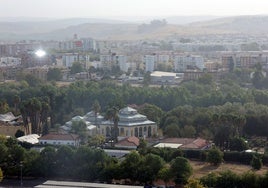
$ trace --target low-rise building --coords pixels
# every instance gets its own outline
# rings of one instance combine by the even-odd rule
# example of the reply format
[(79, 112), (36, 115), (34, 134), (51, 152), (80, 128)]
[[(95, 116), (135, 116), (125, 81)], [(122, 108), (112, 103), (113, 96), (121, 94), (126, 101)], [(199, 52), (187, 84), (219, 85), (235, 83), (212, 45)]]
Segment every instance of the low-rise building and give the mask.
[(186, 150), (202, 150), (209, 149), (212, 145), (212, 143), (204, 139), (200, 138), (166, 138), (164, 139), (159, 141), (154, 147), (158, 147), (162, 148), (167, 147), (174, 148), (178, 148)]
[(74, 134), (63, 134), (53, 133), (49, 133), (39, 138), (39, 142), (40, 144), (49, 145), (66, 145), (75, 146), (79, 146), (80, 142), (79, 136)]
[(0, 114), (0, 134), (7, 136), (15, 136), (16, 132), (19, 130), (20, 130), (27, 134), (26, 131), (23, 121), (21, 116), (14, 116), (12, 112), (9, 112), (5, 114)]
[[(121, 109), (118, 114), (119, 118), (118, 125), (118, 135), (124, 137), (128, 137), (133, 136), (141, 138), (146, 137), (152, 137), (153, 135), (157, 135), (157, 125), (155, 122), (148, 120), (146, 116), (143, 115), (138, 113), (135, 109), (128, 107)], [(114, 122), (110, 120), (106, 120), (106, 121), (101, 122), (100, 126), (99, 124), (100, 133), (106, 137), (112, 137), (112, 132), (114, 128)]]

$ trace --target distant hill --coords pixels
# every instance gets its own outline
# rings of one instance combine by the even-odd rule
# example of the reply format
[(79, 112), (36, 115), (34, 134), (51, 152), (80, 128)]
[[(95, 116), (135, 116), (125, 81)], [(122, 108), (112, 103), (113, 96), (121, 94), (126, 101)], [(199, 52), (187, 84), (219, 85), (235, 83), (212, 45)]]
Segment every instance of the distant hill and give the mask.
[[(57, 20), (33, 21), (27, 21), (19, 22), (15, 21), (5, 22), (0, 22), (0, 40), (9, 40), (34, 39), (47, 40), (52, 39), (56, 40), (69, 39), (76, 33), (80, 37), (92, 37), (98, 39), (124, 40), (145, 39), (150, 39), (155, 38), (162, 39), (168, 36), (175, 35), (189, 35), (212, 34), (240, 33), (255, 34), (263, 34), (268, 32), (268, 16), (243, 16), (219, 18), (208, 20), (205, 19), (216, 18), (208, 16), (208, 17), (197, 17), (173, 17), (167, 18), (167, 24), (156, 27), (151, 27), (150, 25), (124, 21), (98, 19), (80, 18)], [(146, 26), (146, 29), (141, 30), (142, 26)], [(207, 21), (199, 21), (204, 19)], [(179, 25), (174, 23), (182, 23)], [(188, 22), (193, 21), (192, 24)]]
[(235, 17), (232, 17), (220, 18), (208, 21), (202, 22), (198, 22), (192, 23), (188, 25), (190, 27), (201, 28), (205, 29), (218, 30), (224, 31), (241, 33), (254, 34), (263, 34), (268, 32), (268, 16), (239, 16)]

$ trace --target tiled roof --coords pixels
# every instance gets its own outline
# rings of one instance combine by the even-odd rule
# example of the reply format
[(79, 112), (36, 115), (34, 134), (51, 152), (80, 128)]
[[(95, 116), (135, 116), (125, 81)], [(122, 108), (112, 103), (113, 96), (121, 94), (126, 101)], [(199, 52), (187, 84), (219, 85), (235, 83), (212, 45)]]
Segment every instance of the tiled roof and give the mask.
[(207, 140), (200, 138), (194, 139), (196, 138), (168, 138), (161, 140), (160, 143), (168, 143), (181, 144), (180, 148), (187, 149), (201, 149), (209, 145), (210, 144)]
[(51, 133), (46, 135), (45, 135), (39, 138), (39, 140), (76, 140), (80, 137), (78, 135), (72, 134), (63, 134)]
[(132, 136), (133, 137), (128, 137), (121, 140), (115, 145), (119, 146), (136, 146), (136, 148), (139, 144), (139, 138)]

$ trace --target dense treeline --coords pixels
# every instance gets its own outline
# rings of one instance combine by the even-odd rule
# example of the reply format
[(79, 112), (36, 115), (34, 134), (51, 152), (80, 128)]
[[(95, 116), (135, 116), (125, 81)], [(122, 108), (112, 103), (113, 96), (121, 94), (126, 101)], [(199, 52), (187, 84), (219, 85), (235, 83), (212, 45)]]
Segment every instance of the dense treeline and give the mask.
[[(267, 122), (268, 118), (268, 90), (249, 89), (240, 86), (237, 80), (244, 76), (237, 73), (228, 76), (234, 80), (227, 79), (223, 79), (219, 82), (214, 82), (210, 76), (206, 75), (197, 81), (184, 82), (180, 86), (174, 87), (165, 86), (157, 87), (133, 87), (127, 84), (120, 85), (112, 81), (102, 81), (98, 82), (90, 81), (85, 82), (80, 81), (59, 87), (54, 82), (48, 83), (44, 83), (29, 75), (26, 76), (23, 81), (19, 82), (0, 84), (0, 113), (12, 111), (16, 114), (22, 114), (26, 127), (30, 121), (33, 133), (41, 133), (45, 134), (49, 131), (49, 126), (54, 127), (58, 124), (63, 124), (71, 119), (74, 115), (82, 115), (91, 110), (97, 100), (104, 115), (111, 108), (115, 106), (119, 109), (129, 104), (133, 104), (137, 105), (139, 112), (146, 115), (151, 120), (156, 121), (165, 135), (172, 137), (195, 137), (199, 136), (209, 139), (213, 139), (216, 145), (224, 149), (239, 150), (248, 148), (242, 145), (241, 137), (256, 136), (266, 136), (268, 132)], [(48, 116), (51, 120), (51, 126), (47, 120)], [(239, 141), (242, 147), (237, 147)]]
[[(170, 161), (168, 161), (170, 165), (166, 166), (167, 162), (160, 156), (152, 153), (149, 153), (142, 155), (135, 151), (130, 152), (123, 161), (120, 161), (107, 155), (102, 149), (91, 148), (87, 146), (82, 146), (77, 148), (73, 148), (68, 146), (61, 146), (57, 148), (48, 146), (39, 151), (26, 149), (17, 143), (16, 139), (1, 137), (0, 144), (0, 149), (1, 153), (0, 160), (0, 168), (6, 178), (20, 176), (20, 171), (22, 167), (22, 173), (24, 177), (62, 178), (67, 179), (109, 182), (116, 180), (125, 180), (132, 184), (152, 184), (153, 181), (159, 178), (159, 171), (164, 168), (169, 170), (168, 179), (178, 179), (178, 183), (185, 183), (192, 173), (192, 169), (187, 159), (179, 156)], [(177, 174), (179, 169), (181, 173)]]
[[(107, 155), (103, 150), (91, 148), (87, 146), (83, 146), (76, 148), (65, 146), (61, 146), (57, 148), (48, 146), (39, 151), (26, 149), (18, 144), (16, 140), (11, 138), (0, 137), (0, 168), (3, 172), (5, 178), (16, 177), (20, 177), (20, 170), (22, 169), (23, 177), (40, 177), (58, 179), (71, 179), (75, 180), (108, 182), (124, 180), (123, 183), (144, 185), (149, 184), (153, 184), (154, 180), (162, 179), (166, 184), (173, 180), (177, 185), (186, 184), (189, 178), (192, 174), (193, 170), (188, 160), (184, 157), (186, 153), (177, 149), (165, 148), (153, 148), (143, 145), (137, 151), (133, 151), (126, 155), (124, 160), (118, 160)], [(268, 178), (268, 174), (264, 175), (258, 175), (251, 171), (245, 172), (241, 175), (237, 175), (230, 171), (223, 171), (219, 173), (210, 173), (202, 177), (200, 181), (204, 186), (221, 188), (222, 187), (267, 187)], [(213, 160), (208, 157), (205, 159), (210, 163), (215, 165), (215, 156)], [(216, 149), (210, 149), (207, 154), (211, 153)]]

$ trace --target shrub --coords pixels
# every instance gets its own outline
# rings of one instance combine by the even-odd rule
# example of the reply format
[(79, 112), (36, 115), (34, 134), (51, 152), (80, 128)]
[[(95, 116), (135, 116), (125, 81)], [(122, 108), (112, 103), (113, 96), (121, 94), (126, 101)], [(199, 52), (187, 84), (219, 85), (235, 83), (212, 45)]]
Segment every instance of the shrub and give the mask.
[(220, 164), (223, 160), (223, 154), (220, 150), (216, 148), (213, 148), (209, 150), (207, 156), (207, 162), (208, 162), (216, 166)]
[(254, 155), (251, 161), (251, 165), (253, 169), (257, 170), (261, 169), (262, 165), (262, 161), (260, 157), (255, 155)]

